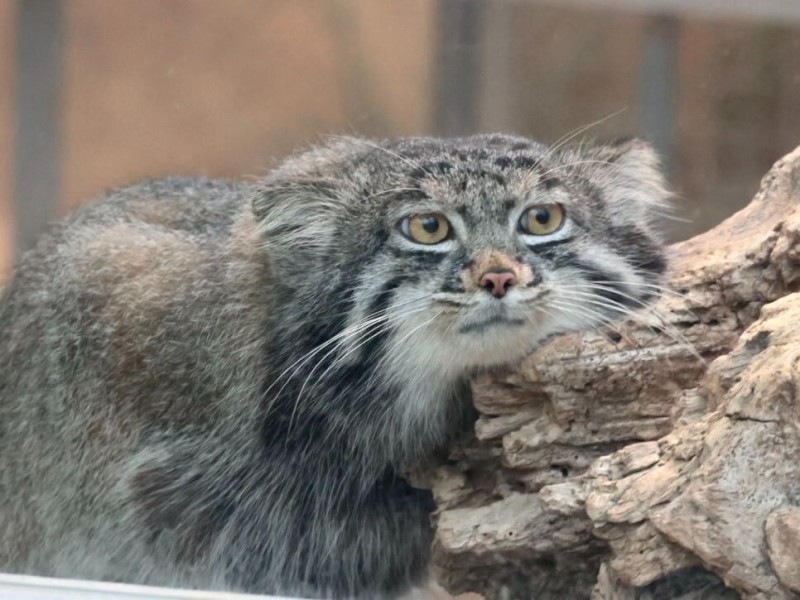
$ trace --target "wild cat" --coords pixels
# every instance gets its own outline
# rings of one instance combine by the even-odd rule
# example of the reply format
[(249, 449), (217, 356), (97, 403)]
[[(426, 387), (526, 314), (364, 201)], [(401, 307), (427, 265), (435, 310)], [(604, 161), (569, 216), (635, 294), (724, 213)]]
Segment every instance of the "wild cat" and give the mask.
[(0, 454), (3, 463), (0, 517), (0, 570), (165, 585), (332, 598), (393, 598), (426, 581), (431, 538), (431, 493), (410, 486), (402, 475), (471, 425), (468, 376), (484, 368), (517, 362), (551, 334), (597, 327), (651, 301), (665, 267), (664, 249), (653, 221), (667, 197), (656, 155), (637, 139), (608, 146), (548, 147), (520, 137), (488, 135), (456, 139), (417, 138), (377, 141), (338, 138), (290, 158), (255, 184), (172, 178), (119, 190), (83, 207), (48, 233), (22, 258), (0, 299)]

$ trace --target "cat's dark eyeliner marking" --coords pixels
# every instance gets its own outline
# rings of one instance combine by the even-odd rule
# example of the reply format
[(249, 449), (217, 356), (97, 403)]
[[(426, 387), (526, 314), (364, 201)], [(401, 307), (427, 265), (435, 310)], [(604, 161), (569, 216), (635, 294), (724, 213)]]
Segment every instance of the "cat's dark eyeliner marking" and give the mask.
[(540, 242), (532, 243), (526, 243), (526, 245), (530, 250), (534, 251), (545, 251), (550, 248), (570, 244), (575, 239), (571, 237), (562, 238), (553, 240), (544, 240)]

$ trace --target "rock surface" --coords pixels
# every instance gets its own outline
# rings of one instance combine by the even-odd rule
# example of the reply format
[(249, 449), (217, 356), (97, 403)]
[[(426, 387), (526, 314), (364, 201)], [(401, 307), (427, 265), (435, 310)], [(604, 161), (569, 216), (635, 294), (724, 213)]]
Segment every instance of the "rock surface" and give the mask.
[(451, 460), (434, 474), (433, 491), (439, 507), (434, 569), (441, 582), (453, 592), (477, 591), (489, 598), (587, 598), (617, 600), (640, 598), (704, 598), (789, 599), (800, 595), (800, 148), (774, 165), (751, 204), (709, 232), (672, 247), (666, 293), (657, 305), (604, 332), (562, 337), (543, 347), (518, 368), (479, 379), (472, 388), (479, 415), (474, 436), (451, 450)]

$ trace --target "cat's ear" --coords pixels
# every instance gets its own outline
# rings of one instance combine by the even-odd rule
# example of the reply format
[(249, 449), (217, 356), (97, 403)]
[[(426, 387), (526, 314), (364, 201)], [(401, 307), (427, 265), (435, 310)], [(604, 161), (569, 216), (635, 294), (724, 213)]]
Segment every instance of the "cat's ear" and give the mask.
[(655, 150), (645, 141), (635, 138), (629, 138), (598, 148), (599, 158), (603, 163), (599, 168), (605, 171), (604, 184), (607, 199), (612, 209), (635, 212), (639, 218), (650, 221), (670, 210), (669, 201), (671, 194), (667, 187), (661, 161)]
[(321, 180), (285, 180), (277, 179), (263, 183), (252, 201), (252, 207), (265, 248), (293, 260), (311, 258), (324, 254), (330, 243), (336, 228), (336, 222), (343, 209), (342, 204), (337, 197), (334, 183)]
[(336, 223), (344, 211), (347, 183), (343, 174), (357, 147), (357, 140), (349, 138), (331, 138), (326, 145), (299, 154), (289, 158), (263, 180), (252, 202), (252, 207), (265, 247), (281, 254), (294, 262), (324, 255), (337, 228)]

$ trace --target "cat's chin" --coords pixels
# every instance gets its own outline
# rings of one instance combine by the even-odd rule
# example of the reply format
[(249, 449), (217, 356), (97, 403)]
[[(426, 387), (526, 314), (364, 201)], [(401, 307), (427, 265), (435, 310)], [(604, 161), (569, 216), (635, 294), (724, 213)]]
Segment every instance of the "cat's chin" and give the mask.
[(537, 345), (537, 341), (544, 337), (528, 322), (511, 319), (490, 322), (477, 320), (474, 326), (466, 327), (464, 331), (453, 331), (440, 345), (447, 350), (440, 355), (445, 361), (457, 363), (458, 367), (468, 371), (495, 368), (518, 363), (528, 356)]

